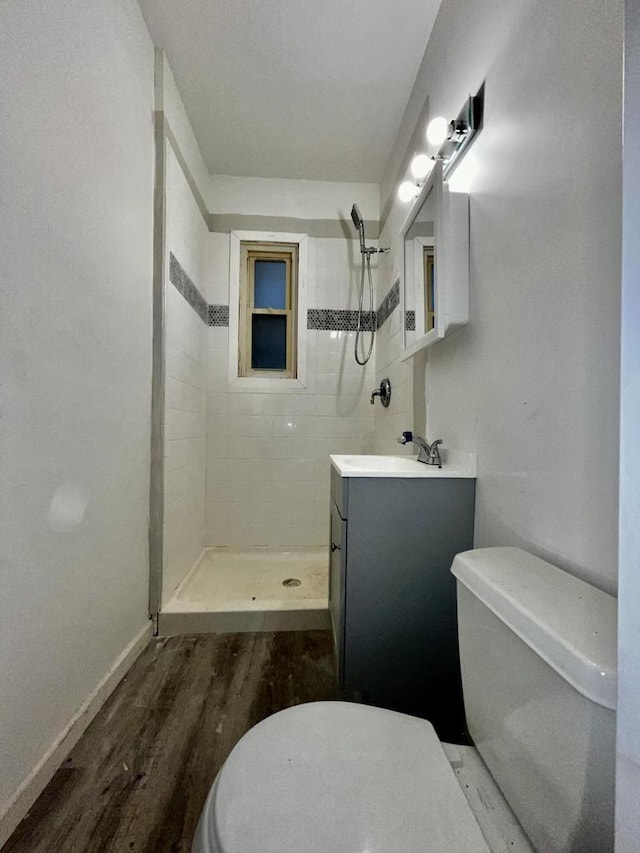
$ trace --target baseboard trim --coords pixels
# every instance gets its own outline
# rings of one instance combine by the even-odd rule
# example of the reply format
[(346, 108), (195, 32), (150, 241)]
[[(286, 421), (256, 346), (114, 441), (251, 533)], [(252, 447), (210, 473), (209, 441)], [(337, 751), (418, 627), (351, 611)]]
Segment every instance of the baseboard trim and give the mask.
[(73, 716), (42, 758), (25, 779), (0, 816), (0, 848), (4, 845), (58, 769), (122, 678), (148, 643), (152, 635), (153, 624), (149, 621), (123, 651), (100, 682)]

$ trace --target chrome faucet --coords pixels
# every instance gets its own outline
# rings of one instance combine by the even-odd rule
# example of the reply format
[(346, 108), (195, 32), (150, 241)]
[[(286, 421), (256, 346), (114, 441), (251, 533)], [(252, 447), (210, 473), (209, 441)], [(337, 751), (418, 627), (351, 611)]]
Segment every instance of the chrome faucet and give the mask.
[(419, 449), (417, 459), (417, 461), (430, 465), (437, 465), (440, 469), (442, 466), (438, 446), (442, 444), (442, 439), (437, 439), (430, 444), (423, 438), (414, 434), (410, 431), (404, 431), (401, 436), (397, 439), (397, 442), (404, 445), (408, 443), (413, 443), (417, 445)]

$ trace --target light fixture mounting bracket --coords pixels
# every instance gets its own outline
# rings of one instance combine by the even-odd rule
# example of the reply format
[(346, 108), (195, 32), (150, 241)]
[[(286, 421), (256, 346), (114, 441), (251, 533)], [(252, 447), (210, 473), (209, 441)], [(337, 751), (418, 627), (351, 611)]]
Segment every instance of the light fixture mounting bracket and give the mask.
[(441, 146), (434, 158), (443, 161), (443, 178), (448, 178), (480, 129), (483, 123), (484, 101), (484, 82), (476, 95), (470, 95), (455, 119), (450, 122), (448, 136)]

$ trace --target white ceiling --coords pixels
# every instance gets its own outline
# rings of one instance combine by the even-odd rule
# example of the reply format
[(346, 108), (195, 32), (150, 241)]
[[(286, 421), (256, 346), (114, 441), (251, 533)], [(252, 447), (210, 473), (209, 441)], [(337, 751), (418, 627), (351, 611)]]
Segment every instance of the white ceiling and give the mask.
[(202, 152), (211, 173), (248, 176), (298, 178), (334, 181), (378, 182), (397, 133), (441, 0), (138, 0), (155, 43), (166, 52)]

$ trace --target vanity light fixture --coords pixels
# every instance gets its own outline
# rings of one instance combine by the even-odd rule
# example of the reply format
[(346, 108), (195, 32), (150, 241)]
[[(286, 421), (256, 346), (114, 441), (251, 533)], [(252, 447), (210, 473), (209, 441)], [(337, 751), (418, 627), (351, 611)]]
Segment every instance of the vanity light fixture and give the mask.
[(481, 129), (483, 120), (484, 88), (484, 82), (477, 94), (469, 97), (456, 117), (447, 124), (446, 120), (441, 117), (434, 118), (427, 127), (427, 139), (430, 144), (440, 146), (433, 159), (443, 160), (443, 176), (446, 180), (454, 169), (478, 131)]
[(484, 82), (477, 94), (468, 98), (457, 117), (449, 122), (443, 117), (437, 116), (429, 122), (426, 132), (427, 141), (431, 147), (438, 147), (437, 153), (431, 157), (423, 153), (415, 155), (409, 167), (414, 180), (406, 180), (399, 186), (398, 196), (401, 201), (406, 203), (414, 200), (420, 192), (436, 160), (443, 161), (443, 178), (448, 179), (477, 132), (481, 129), (483, 120)]

